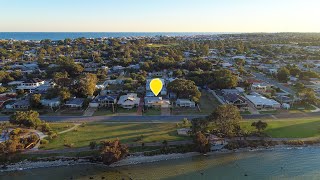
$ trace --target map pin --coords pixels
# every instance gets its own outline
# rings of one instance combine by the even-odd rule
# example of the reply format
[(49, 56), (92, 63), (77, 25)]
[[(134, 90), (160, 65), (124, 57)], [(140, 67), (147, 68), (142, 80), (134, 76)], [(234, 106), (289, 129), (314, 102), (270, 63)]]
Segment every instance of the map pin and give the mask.
[(154, 78), (156, 79), (152, 79), (149, 85), (151, 90), (154, 94), (156, 96), (160, 93), (163, 87), (163, 83), (162, 82), (159, 78)]

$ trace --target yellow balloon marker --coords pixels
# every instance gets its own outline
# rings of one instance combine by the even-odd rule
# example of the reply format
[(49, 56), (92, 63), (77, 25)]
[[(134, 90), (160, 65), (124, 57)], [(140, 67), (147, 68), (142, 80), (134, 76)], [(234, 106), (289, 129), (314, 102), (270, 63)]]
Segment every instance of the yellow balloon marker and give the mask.
[(150, 86), (150, 90), (151, 89), (155, 96), (159, 96), (158, 95), (161, 91), (163, 87), (162, 81), (158, 78), (154, 78), (156, 79), (152, 79), (149, 85)]

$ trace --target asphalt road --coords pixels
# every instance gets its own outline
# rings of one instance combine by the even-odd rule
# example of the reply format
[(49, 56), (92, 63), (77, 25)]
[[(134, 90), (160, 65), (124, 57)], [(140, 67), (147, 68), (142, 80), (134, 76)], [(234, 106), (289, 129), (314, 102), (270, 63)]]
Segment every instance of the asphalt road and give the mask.
[[(164, 123), (173, 122), (171, 123), (181, 122), (183, 118), (186, 118), (190, 120), (194, 118), (201, 117), (207, 117), (203, 115), (182, 115), (180, 116), (95, 116), (91, 117), (77, 116), (40, 116), (40, 119), (44, 120), (48, 122), (92, 122), (96, 121), (103, 122), (143, 122)], [(283, 119), (296, 118), (315, 117), (319, 117), (320, 120), (320, 112), (316, 112), (314, 113), (291, 113), (271, 115), (269, 114), (262, 114), (252, 115), (254, 114), (248, 115), (243, 115), (243, 118), (248, 120), (253, 119)], [(8, 121), (9, 117), (7, 116), (0, 116), (0, 121)]]
[(256, 78), (269, 83), (274, 85), (287, 92), (291, 94), (291, 95), (295, 95), (295, 92), (290, 88), (283, 85), (275, 80), (272, 79), (267, 77), (266, 75), (260, 73), (252, 72), (252, 73)]

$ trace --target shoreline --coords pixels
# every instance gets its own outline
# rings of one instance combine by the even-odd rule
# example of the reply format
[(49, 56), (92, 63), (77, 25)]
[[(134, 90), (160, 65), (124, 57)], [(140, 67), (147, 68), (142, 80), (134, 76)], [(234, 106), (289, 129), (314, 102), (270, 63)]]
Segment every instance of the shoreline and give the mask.
[[(137, 155), (133, 155), (114, 163), (109, 166), (107, 166), (101, 163), (95, 163), (91, 162), (87, 159), (83, 158), (68, 160), (62, 158), (57, 160), (51, 161), (23, 161), (16, 163), (7, 165), (7, 169), (0, 169), (0, 173), (4, 172), (21, 171), (33, 169), (43, 168), (58, 167), (64, 166), (85, 165), (100, 165), (112, 168), (142, 164), (147, 163), (153, 163), (162, 161), (179, 159), (188, 158), (195, 156), (204, 155), (200, 153), (196, 152), (189, 152), (182, 154), (183, 153), (166, 154), (151, 156)], [(318, 145), (296, 146), (288, 145), (279, 145), (270, 147), (250, 148), (242, 148), (234, 150), (227, 150), (227, 149), (216, 151), (207, 152), (206, 156), (222, 154), (235, 153), (247, 152), (268, 151), (278, 150), (285, 149), (299, 149), (311, 147), (316, 147), (320, 148), (319, 144)]]

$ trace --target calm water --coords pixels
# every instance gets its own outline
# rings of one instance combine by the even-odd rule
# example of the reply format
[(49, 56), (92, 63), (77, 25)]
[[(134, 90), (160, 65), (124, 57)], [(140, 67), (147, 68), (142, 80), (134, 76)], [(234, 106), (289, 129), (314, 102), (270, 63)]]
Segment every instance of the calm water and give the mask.
[(5, 39), (26, 40), (40, 40), (44, 39), (61, 40), (67, 38), (71, 38), (71, 39), (83, 37), (90, 38), (112, 37), (124, 37), (145, 36), (160, 36), (158, 35), (167, 36), (165, 35), (172, 36), (180, 36), (189, 35), (210, 34), (223, 34), (221, 33), (201, 33), (203, 32), (195, 33), (179, 33), (171, 32), (169, 33), (161, 32), (112, 32), (0, 32), (0, 39)]
[(24, 179), (41, 180), (46, 179), (50, 180), (65, 179), (90, 179), (90, 177), (94, 179), (125, 179), (172, 179), (185, 180), (194, 179), (198, 180), (215, 179), (292, 179), (320, 179), (320, 147), (309, 147), (300, 149), (282, 149), (262, 151), (212, 155), (209, 157), (198, 156), (190, 158), (166, 161), (154, 163), (137, 165), (111, 169), (103, 166), (91, 165), (84, 165), (50, 168), (38, 169), (23, 171), (6, 173), (1, 175), (0, 179), (12, 179), (17, 180)]

